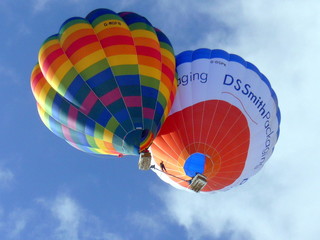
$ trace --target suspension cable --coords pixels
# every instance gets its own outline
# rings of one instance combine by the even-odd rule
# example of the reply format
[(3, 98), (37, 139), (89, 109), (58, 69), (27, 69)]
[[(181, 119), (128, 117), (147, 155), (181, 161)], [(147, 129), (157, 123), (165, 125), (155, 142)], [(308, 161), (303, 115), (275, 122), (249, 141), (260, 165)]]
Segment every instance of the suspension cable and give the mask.
[(173, 177), (186, 182), (189, 182), (189, 180), (186, 180), (176, 176), (163, 171), (157, 168), (153, 165), (149, 168), (152, 169), (154, 169), (158, 171), (166, 174)]

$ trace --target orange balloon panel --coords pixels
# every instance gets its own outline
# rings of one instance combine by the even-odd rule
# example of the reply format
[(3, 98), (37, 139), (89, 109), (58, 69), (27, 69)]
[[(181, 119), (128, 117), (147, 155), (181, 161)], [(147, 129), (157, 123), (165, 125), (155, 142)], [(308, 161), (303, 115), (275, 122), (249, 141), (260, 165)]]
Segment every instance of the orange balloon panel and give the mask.
[[(210, 191), (222, 189), (235, 181), (241, 174), (245, 164), (250, 140), (250, 133), (246, 119), (239, 109), (224, 101), (214, 100), (201, 102), (173, 114), (166, 121), (161, 131), (152, 148), (154, 159), (158, 165), (163, 161), (169, 174), (187, 180), (192, 179), (184, 173), (184, 164), (190, 155), (197, 153), (201, 153), (205, 155), (205, 166), (203, 174), (208, 178), (208, 183), (202, 191)], [(175, 177), (170, 178), (185, 187), (189, 184)]]

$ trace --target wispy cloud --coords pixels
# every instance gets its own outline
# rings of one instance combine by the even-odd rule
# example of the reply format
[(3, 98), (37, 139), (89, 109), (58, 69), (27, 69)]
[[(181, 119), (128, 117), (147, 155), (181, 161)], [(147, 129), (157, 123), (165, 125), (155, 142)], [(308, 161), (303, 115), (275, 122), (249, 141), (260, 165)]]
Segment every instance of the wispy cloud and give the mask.
[(34, 12), (40, 12), (46, 9), (49, 9), (50, 4), (51, 4), (57, 0), (34, 0), (33, 3), (33, 8)]
[(128, 223), (130, 223), (135, 230), (136, 228), (136, 233), (139, 232), (146, 238), (144, 239), (155, 239), (157, 235), (158, 236), (162, 234), (161, 233), (166, 231), (165, 225), (163, 220), (163, 216), (159, 215), (159, 212), (155, 212), (151, 215), (149, 210), (145, 213), (141, 212), (130, 212), (130, 213), (127, 217)]
[(13, 240), (16, 239), (21, 239), (21, 237), (29, 227), (34, 229), (34, 225), (30, 225), (30, 222), (34, 216), (34, 212), (30, 209), (16, 208), (10, 211), (7, 209), (1, 209), (1, 205), (0, 208), (0, 237), (3, 239)]
[(109, 239), (120, 240), (122, 239), (118, 234), (108, 230), (108, 226), (100, 219), (86, 210), (73, 198), (68, 194), (63, 193), (58, 195), (54, 200), (42, 199), (37, 201), (48, 210), (50, 211), (51, 217), (55, 220), (53, 224), (51, 220), (50, 226), (52, 234), (52, 239), (57, 240), (77, 240), (94, 239), (92, 240)]
[(14, 175), (12, 171), (6, 168), (0, 166), (0, 187), (5, 187), (9, 185), (12, 181), (14, 179)]
[(7, 235), (9, 239), (18, 239), (22, 233), (26, 228), (28, 223), (32, 217), (33, 213), (33, 211), (32, 210), (24, 209), (16, 209), (10, 213), (6, 222), (6, 227)]
[[(310, 188), (303, 190), (305, 184), (297, 184), (297, 181), (291, 183), (294, 187), (284, 181), (273, 180), (280, 175), (276, 175), (269, 170), (269, 174), (262, 173), (262, 176), (256, 177), (240, 188), (228, 192), (211, 195), (203, 195), (186, 193), (171, 191), (168, 197), (164, 200), (172, 218), (186, 229), (190, 239), (202, 239), (209, 236), (218, 238), (227, 233), (229, 239), (257, 239), (261, 240), (276, 239), (302, 239), (305, 235), (309, 239), (316, 239), (315, 234), (317, 231), (317, 222), (319, 219), (319, 211), (316, 205), (320, 198), (312, 194), (316, 199), (312, 199), (309, 193)], [(289, 177), (285, 173), (284, 177)]]
[(0, 238), (3, 239), (13, 240), (20, 239), (28, 239), (41, 240), (45, 239), (50, 240), (107, 240), (123, 240), (120, 234), (109, 230), (109, 227), (107, 223), (84, 208), (69, 194), (63, 193), (57, 195), (54, 199), (42, 198), (36, 199), (35, 205), (27, 207), (14, 207), (13, 209), (7, 208), (2, 208), (2, 203), (0, 200)]
[[(50, 10), (50, 8), (52, 5), (53, 4), (58, 4), (61, 2), (57, 0), (33, 0), (33, 10), (36, 14), (37, 13), (44, 11)], [(75, 3), (73, 4), (79, 3), (83, 4), (88, 1), (84, 0), (65, 0), (64, 3), (65, 4), (71, 3), (71, 4)]]
[(0, 86), (3, 86), (1, 87), (16, 85), (20, 83), (21, 85), (20, 77), (17, 73), (13, 68), (12, 66), (9, 66), (0, 62), (0, 74), (1, 78), (2, 78), (0, 82)]
[[(203, 47), (212, 48), (219, 48), (218, 42), (227, 42), (232, 39), (236, 29), (232, 28), (233, 26), (227, 22), (223, 18), (217, 17), (220, 14), (225, 17), (229, 15), (232, 20), (231, 14), (235, 9), (239, 10), (240, 8), (238, 1), (211, 1), (210, 3), (207, 1), (193, 1), (191, 0), (179, 1), (164, 0), (155, 2), (153, 6), (150, 10), (152, 14), (152, 23), (163, 31), (168, 36), (174, 47), (176, 55), (177, 54), (185, 50), (190, 50)], [(205, 40), (210, 37), (216, 42), (209, 45), (204, 44)]]
[(50, 209), (54, 217), (58, 220), (59, 224), (55, 231), (56, 235), (57, 235), (57, 239), (66, 239), (75, 240), (79, 239), (80, 224), (84, 219), (84, 213), (80, 206), (70, 197), (65, 195), (60, 195), (62, 196), (57, 197), (50, 207)]
[[(139, 0), (121, 0), (117, 1), (117, 6), (120, 10), (121, 11), (127, 11), (131, 9), (129, 8), (131, 8), (138, 3), (139, 3)], [(140, 2), (141, 4), (141, 1)]]

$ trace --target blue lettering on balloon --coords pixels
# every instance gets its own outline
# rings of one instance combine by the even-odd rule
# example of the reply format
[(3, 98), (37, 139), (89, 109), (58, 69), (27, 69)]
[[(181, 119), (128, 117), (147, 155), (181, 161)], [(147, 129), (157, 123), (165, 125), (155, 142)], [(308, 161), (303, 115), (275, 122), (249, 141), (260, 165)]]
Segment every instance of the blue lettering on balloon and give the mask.
[[(232, 75), (228, 74), (226, 74), (224, 78), (223, 83), (226, 87), (227, 86), (233, 87), (233, 89), (247, 97), (251, 103), (255, 106), (258, 111), (258, 112), (264, 121), (265, 135), (265, 141), (260, 161), (259, 162), (254, 168), (256, 170), (260, 169), (264, 164), (267, 159), (267, 154), (270, 150), (271, 144), (271, 138), (274, 133), (274, 132), (271, 127), (270, 122), (271, 115), (270, 111), (267, 111), (266, 106), (266, 101), (256, 94), (250, 89), (252, 89), (251, 85), (247, 83), (243, 84), (243, 80), (239, 79), (235, 79)], [(273, 150), (272, 148), (271, 151)]]
[(189, 74), (182, 75), (182, 76), (178, 78), (178, 86), (186, 86), (190, 83), (195, 82), (206, 83), (208, 79), (208, 73), (203, 72), (201, 73), (197, 73), (199, 72), (194, 73), (190, 72)]

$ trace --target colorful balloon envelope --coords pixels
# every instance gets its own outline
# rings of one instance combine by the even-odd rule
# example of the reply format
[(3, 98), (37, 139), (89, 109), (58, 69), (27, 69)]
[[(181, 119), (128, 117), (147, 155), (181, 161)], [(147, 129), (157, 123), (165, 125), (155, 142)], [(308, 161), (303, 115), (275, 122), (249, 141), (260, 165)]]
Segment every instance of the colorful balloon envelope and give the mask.
[(148, 148), (159, 131), (169, 112), (176, 92), (177, 82), (175, 75), (175, 59), (172, 47), (167, 37), (159, 30), (153, 27), (147, 19), (134, 13), (128, 12), (116, 13), (107, 9), (97, 9), (88, 14), (87, 18), (75, 17), (69, 19), (62, 24), (59, 33), (48, 38), (43, 44), (39, 52), (38, 63), (34, 68), (31, 75), (31, 82), (32, 90), (37, 102), (39, 114), (44, 124), (54, 133), (76, 148), (89, 153), (119, 155), (123, 154), (136, 155)]
[(206, 192), (226, 190), (244, 183), (261, 169), (272, 154), (279, 135), (280, 114), (277, 98), (275, 93), (266, 77), (252, 64), (233, 54), (229, 54), (222, 50), (199, 49), (195, 51), (184, 51), (176, 57), (178, 80), (178, 91), (172, 109), (163, 127), (151, 147), (153, 158), (158, 169), (162, 160), (168, 173), (156, 171), (160, 178), (178, 188), (189, 189), (191, 180), (198, 174), (204, 175), (207, 179), (207, 184), (201, 191)]

